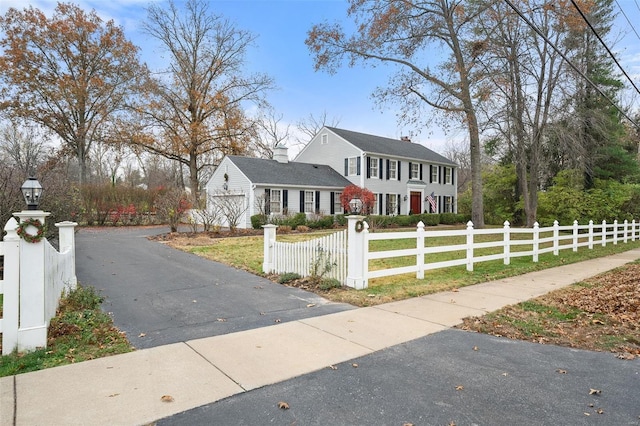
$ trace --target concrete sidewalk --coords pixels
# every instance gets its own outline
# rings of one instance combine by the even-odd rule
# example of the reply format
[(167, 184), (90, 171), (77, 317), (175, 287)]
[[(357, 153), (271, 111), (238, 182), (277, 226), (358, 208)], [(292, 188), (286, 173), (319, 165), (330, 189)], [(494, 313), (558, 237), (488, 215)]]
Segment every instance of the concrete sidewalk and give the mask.
[(440, 331), (460, 323), (463, 317), (483, 314), (577, 282), (640, 258), (640, 248), (620, 254), (463, 288), (456, 292), (447, 292), (366, 308), (357, 309), (256, 329), (162, 346), (121, 355), (0, 379), (0, 425), (72, 425), (79, 424), (131, 425), (144, 424), (237, 394), (312, 372)]

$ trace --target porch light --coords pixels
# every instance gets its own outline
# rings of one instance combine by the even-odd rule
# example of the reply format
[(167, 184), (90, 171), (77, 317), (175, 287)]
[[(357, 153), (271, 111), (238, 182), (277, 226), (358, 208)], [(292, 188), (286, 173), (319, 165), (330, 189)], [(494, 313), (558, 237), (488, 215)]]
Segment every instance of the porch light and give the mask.
[(21, 188), (22, 193), (25, 201), (27, 205), (27, 210), (37, 210), (38, 205), (42, 196), (43, 188), (35, 177), (29, 177), (23, 184)]
[(357, 214), (361, 212), (362, 206), (362, 201), (358, 198), (354, 198), (349, 201), (350, 212), (353, 213)]

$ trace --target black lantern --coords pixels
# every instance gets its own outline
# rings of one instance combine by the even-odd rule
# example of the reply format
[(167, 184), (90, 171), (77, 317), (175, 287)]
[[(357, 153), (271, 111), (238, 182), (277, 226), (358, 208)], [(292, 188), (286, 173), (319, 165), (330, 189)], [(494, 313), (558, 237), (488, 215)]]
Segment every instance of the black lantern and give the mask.
[(38, 205), (42, 196), (42, 187), (38, 181), (35, 177), (29, 177), (24, 183), (21, 188), (24, 199), (27, 205), (27, 210), (37, 210)]
[(358, 198), (354, 198), (349, 201), (350, 212), (353, 213), (357, 214), (361, 212), (363, 202)]

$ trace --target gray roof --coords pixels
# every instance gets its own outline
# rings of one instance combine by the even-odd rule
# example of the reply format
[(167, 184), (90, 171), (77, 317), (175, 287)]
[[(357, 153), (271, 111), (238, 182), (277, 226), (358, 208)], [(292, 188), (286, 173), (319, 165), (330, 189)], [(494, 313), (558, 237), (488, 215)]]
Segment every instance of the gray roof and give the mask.
[(330, 127), (325, 127), (368, 154), (381, 154), (387, 156), (398, 157), (423, 160), (428, 162), (451, 165), (456, 165), (456, 163), (422, 145), (416, 143), (372, 135), (341, 129)]
[(315, 188), (327, 187), (336, 188), (343, 188), (352, 183), (329, 166), (297, 162), (280, 163), (275, 160), (236, 156), (227, 157), (246, 175), (253, 184), (268, 184), (300, 186), (307, 186)]

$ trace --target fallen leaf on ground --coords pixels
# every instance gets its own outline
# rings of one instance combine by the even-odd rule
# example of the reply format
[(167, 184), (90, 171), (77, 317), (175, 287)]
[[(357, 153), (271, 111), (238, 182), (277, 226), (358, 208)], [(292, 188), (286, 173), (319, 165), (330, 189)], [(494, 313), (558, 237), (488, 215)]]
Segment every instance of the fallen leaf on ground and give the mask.
[(459, 292), (459, 289), (455, 288), (451, 290), (453, 291), (451, 292)]
[(330, 365), (329, 368), (333, 370), (337, 370), (337, 367), (333, 365)]
[(174, 402), (174, 398), (172, 396), (168, 395), (164, 395), (161, 397), (161, 401), (167, 403)]
[(567, 374), (567, 371), (562, 369), (557, 369), (556, 372), (560, 374)]
[(594, 394), (598, 395), (601, 394), (601, 390), (591, 388), (589, 394), (590, 395), (594, 395)]
[(464, 390), (464, 386), (462, 385), (457, 385), (455, 388), (456, 391), (459, 391)]
[(107, 397), (111, 398), (115, 397), (119, 395), (119, 393), (114, 393), (116, 394), (112, 394)]
[(313, 303), (309, 303), (311, 304), (307, 304), (307, 308), (313, 307), (317, 305)]
[(284, 402), (285, 401), (281, 401), (277, 403), (278, 408), (285, 410), (289, 409), (289, 407), (288, 403)]
[(217, 321), (220, 322), (225, 322), (228, 321), (224, 318), (217, 318)]
[(603, 414), (604, 412), (605, 411), (601, 408), (600, 407), (597, 411), (598, 414)]
[(282, 321), (279, 319), (275, 319), (274, 321), (275, 323), (279, 323)]
[(146, 335), (146, 333), (140, 333), (138, 337), (141, 338), (145, 337)]
[(352, 366), (354, 368), (358, 368), (358, 364), (357, 363), (353, 363)]
[(473, 349), (474, 351), (478, 351), (478, 347), (476, 346), (474, 346)]

